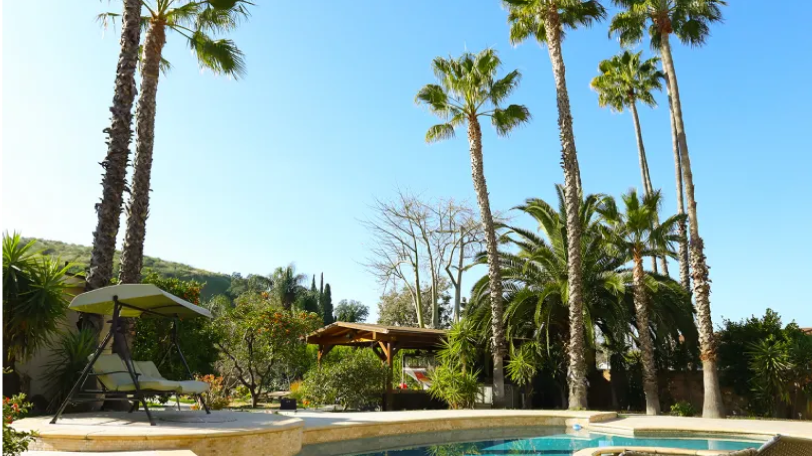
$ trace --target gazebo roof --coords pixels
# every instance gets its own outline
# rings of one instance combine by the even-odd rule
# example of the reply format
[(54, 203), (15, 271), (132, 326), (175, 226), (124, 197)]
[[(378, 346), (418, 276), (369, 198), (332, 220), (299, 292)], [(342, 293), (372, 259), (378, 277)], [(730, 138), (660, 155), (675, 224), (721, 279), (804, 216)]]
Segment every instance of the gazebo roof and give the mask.
[(397, 326), (392, 326), (364, 323), (335, 322), (320, 329), (308, 335), (306, 339), (308, 344), (329, 345), (364, 346), (376, 342), (391, 342), (397, 345), (397, 349), (424, 349), (438, 347), (447, 334), (447, 330)]

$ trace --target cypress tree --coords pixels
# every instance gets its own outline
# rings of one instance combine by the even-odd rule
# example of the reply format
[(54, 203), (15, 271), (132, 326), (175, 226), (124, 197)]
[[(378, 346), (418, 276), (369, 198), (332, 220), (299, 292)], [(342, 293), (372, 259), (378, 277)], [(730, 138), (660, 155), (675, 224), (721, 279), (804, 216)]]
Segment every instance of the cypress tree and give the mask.
[(325, 325), (331, 324), (335, 321), (333, 315), (333, 308), (331, 296), (331, 289), (329, 283), (324, 286), (323, 291), (320, 302), (321, 309), (324, 322)]

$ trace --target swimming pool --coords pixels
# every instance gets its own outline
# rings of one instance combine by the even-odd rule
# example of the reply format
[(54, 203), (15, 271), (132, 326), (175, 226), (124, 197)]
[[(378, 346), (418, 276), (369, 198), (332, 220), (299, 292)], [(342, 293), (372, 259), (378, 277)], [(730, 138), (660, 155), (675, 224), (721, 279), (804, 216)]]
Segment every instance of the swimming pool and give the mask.
[(568, 456), (581, 449), (597, 447), (622, 446), (652, 446), (691, 449), (718, 450), (736, 450), (759, 447), (762, 443), (715, 438), (637, 438), (584, 432), (573, 434), (559, 433), (530, 438), (507, 439), (462, 443), (443, 444), (369, 453), (364, 453), (363, 456), (461, 456), (478, 455), (487, 456), (504, 455), (527, 456)]

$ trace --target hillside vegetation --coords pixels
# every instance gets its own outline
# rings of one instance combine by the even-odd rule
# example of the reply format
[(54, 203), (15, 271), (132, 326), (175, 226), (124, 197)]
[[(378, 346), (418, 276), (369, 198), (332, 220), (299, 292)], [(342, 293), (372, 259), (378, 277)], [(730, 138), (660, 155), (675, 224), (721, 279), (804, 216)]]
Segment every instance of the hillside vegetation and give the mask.
[[(220, 294), (225, 294), (231, 283), (231, 277), (225, 274), (217, 273), (195, 268), (185, 264), (168, 261), (153, 257), (144, 256), (143, 272), (154, 271), (166, 277), (177, 278), (183, 280), (195, 280), (205, 284), (201, 292), (201, 300), (205, 301), (211, 297)], [(36, 239), (36, 250), (44, 254), (59, 258), (64, 262), (76, 263), (71, 272), (78, 273), (84, 273), (90, 261), (91, 247), (43, 239)], [(120, 252), (116, 251), (114, 262), (114, 270), (118, 270), (120, 258)], [(26, 243), (31, 239), (25, 239)]]

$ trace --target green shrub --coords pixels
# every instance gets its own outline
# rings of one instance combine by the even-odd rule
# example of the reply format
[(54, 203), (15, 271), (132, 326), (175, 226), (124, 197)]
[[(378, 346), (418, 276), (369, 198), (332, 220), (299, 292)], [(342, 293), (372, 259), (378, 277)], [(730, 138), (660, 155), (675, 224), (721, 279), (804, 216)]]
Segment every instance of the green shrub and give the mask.
[(25, 400), (25, 395), (19, 394), (10, 398), (5, 396), (3, 400), (3, 456), (16, 456), (26, 451), (30, 442), (34, 439), (34, 434), (15, 430), (10, 425), (15, 421), (25, 416), (30, 406)]
[(84, 329), (76, 333), (67, 332), (53, 345), (51, 359), (46, 366), (44, 377), (50, 390), (52, 397), (47, 410), (52, 411), (60, 405), (72, 387), (79, 378), (82, 371), (88, 362), (88, 358), (97, 348), (98, 340), (94, 332), (89, 329)]
[(670, 407), (671, 415), (684, 417), (695, 416), (697, 412), (693, 405), (686, 401), (680, 401)]
[(478, 382), (478, 376), (479, 372), (465, 372), (453, 365), (441, 365), (430, 371), (430, 378), (432, 382), (429, 392), (434, 398), (446, 401), (451, 409), (473, 408), (479, 393)]
[(366, 410), (375, 408), (380, 405), (388, 375), (387, 369), (370, 350), (353, 350), (342, 351), (340, 361), (313, 368), (307, 373), (296, 394), (304, 402), (326, 405), (339, 403), (344, 409)]

